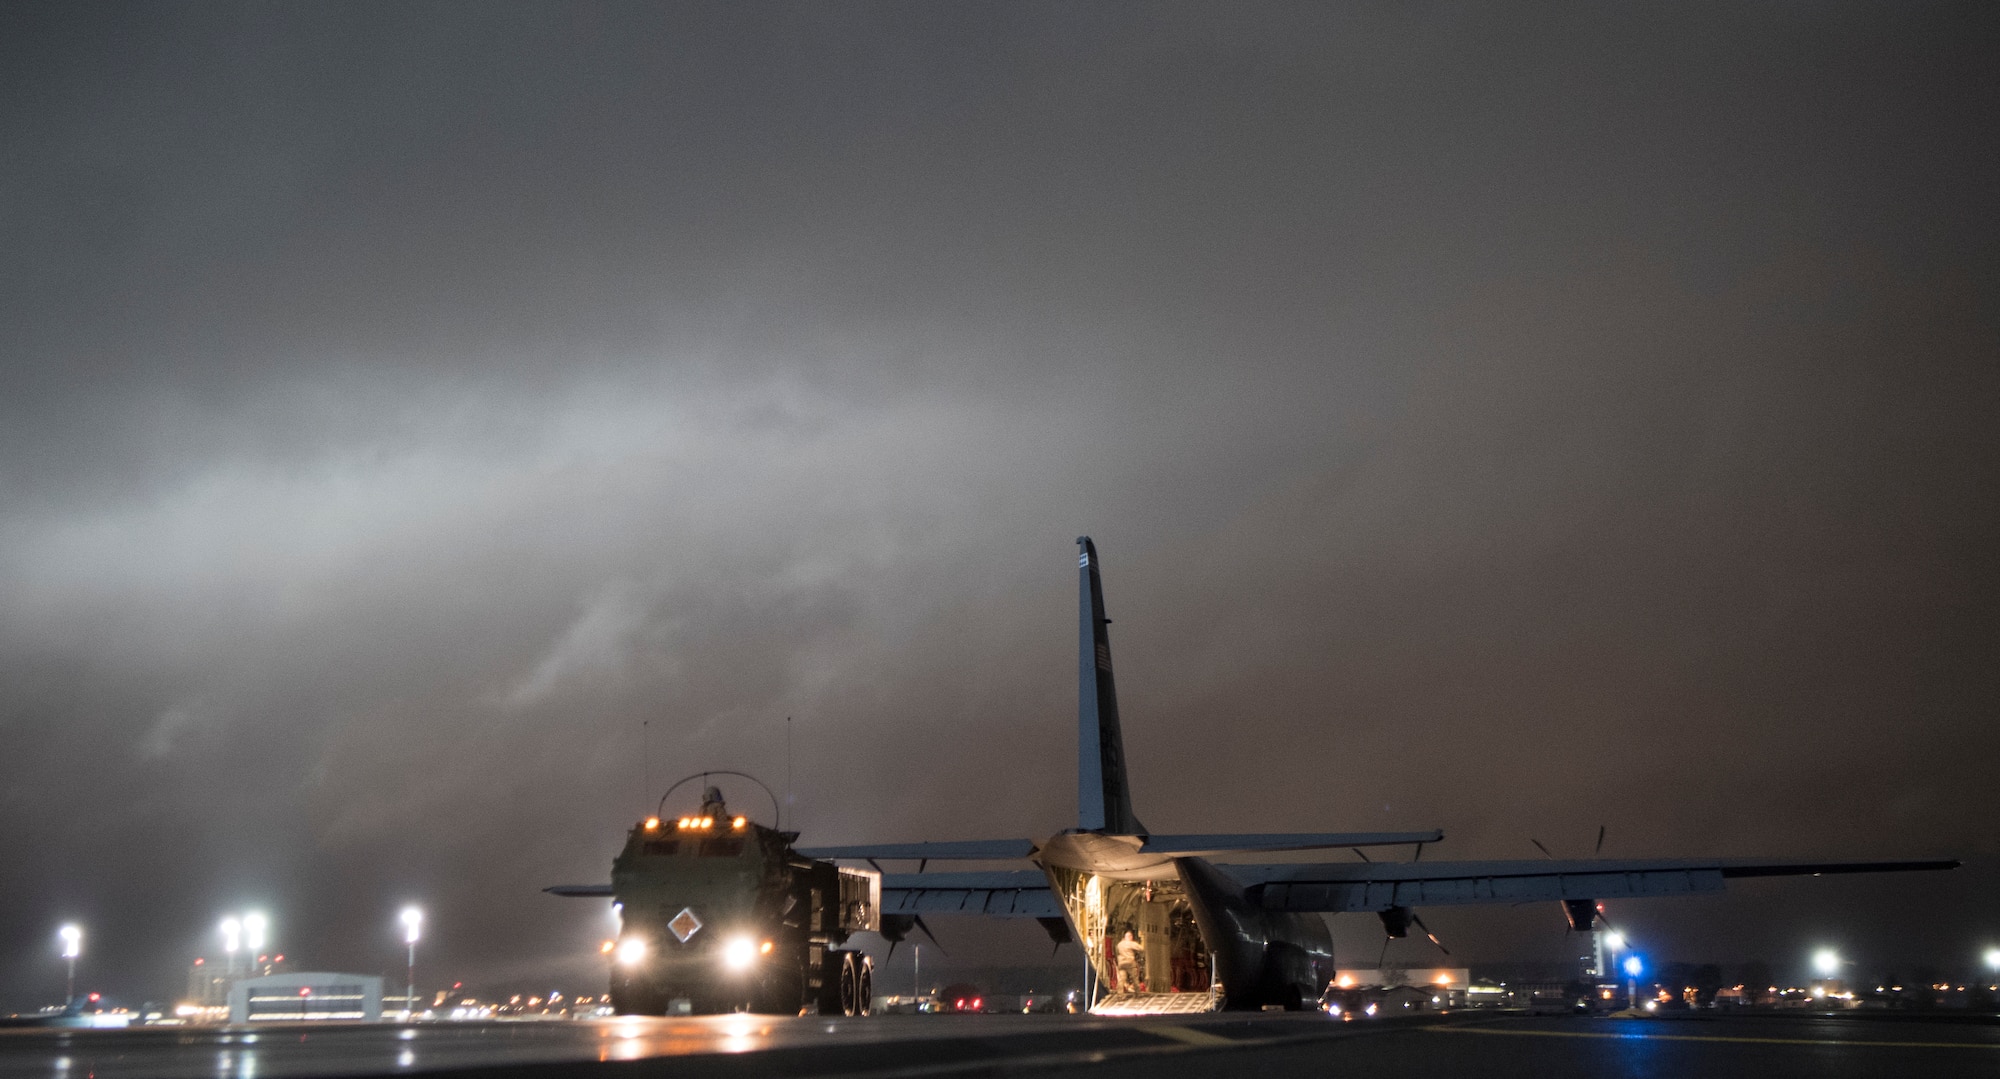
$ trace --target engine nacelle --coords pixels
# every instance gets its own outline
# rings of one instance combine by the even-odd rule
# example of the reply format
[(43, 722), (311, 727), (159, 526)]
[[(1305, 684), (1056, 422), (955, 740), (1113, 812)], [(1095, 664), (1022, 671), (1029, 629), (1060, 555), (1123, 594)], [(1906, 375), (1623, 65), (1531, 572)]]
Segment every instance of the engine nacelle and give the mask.
[(1413, 918), (1413, 912), (1410, 908), (1395, 906), (1377, 912), (1387, 936), (1396, 939), (1406, 938)]

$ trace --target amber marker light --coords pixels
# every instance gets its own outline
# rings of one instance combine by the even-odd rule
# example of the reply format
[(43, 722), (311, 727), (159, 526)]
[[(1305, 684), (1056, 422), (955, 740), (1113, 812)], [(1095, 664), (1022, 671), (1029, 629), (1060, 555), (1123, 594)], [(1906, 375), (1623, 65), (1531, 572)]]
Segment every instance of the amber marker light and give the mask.
[(658, 830), (660, 823), (659, 817), (650, 817), (645, 822), (645, 828), (648, 830)]
[(742, 816), (739, 816), (734, 819), (732, 826), (737, 829), (742, 829), (746, 824), (746, 818)]

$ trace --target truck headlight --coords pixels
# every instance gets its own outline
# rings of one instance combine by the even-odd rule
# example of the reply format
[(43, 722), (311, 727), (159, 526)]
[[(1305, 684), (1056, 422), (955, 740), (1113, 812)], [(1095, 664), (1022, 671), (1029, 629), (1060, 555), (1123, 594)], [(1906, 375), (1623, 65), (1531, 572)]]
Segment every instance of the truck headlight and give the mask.
[(626, 966), (636, 966), (646, 958), (648, 951), (647, 941), (639, 937), (627, 937), (617, 945), (616, 956), (619, 963)]
[(722, 951), (723, 964), (731, 969), (740, 970), (749, 968), (755, 961), (758, 954), (756, 942), (747, 937), (735, 937), (726, 942)]

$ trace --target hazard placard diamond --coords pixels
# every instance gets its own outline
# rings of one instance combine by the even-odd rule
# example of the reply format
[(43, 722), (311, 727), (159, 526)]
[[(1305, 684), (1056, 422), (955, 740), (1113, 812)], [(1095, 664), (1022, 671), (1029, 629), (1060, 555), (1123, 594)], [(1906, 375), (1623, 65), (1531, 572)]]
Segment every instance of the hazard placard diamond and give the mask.
[(680, 942), (685, 943), (701, 928), (703, 924), (690, 908), (685, 908), (669, 922), (668, 926)]

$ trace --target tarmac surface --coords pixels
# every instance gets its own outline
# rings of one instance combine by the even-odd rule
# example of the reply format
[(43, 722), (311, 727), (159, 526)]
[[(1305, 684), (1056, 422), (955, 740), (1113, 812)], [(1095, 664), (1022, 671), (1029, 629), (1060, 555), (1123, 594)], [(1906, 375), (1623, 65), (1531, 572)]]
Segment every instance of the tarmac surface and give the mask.
[(674, 1079), (678, 1077), (1086, 1075), (1104, 1077), (1357, 1075), (1375, 1079), (1400, 1076), (1675, 1077), (2000, 1076), (2000, 1018), (1778, 1015), (1636, 1020), (1462, 1014), (1409, 1020), (1342, 1022), (1311, 1013), (1110, 1019), (1066, 1016), (897, 1016), (845, 1019), (739, 1016), (665, 1019), (235, 1028), (0, 1029), (0, 1079), (33, 1076), (43, 1079), (286, 1079), (290, 1077), (491, 1075), (513, 1079)]

